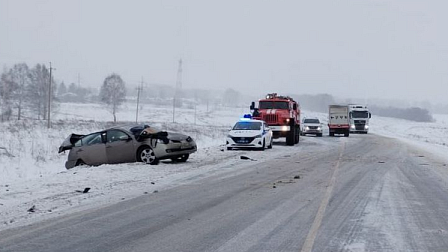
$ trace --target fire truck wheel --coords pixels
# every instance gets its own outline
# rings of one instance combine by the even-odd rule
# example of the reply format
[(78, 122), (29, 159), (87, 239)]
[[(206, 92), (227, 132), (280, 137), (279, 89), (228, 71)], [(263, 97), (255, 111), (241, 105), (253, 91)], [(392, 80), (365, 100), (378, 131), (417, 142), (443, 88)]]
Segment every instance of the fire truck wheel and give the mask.
[(286, 143), (289, 147), (290, 146), (294, 145), (295, 137), (294, 130), (290, 130), (287, 135), (286, 138)]
[(295, 121), (294, 120), (290, 120), (289, 127), (290, 125), (290, 130), (287, 134), (286, 139), (286, 145), (291, 146), (295, 145), (296, 133)]
[(301, 128), (297, 127), (294, 129), (296, 130), (295, 137), (295, 144), (298, 144), (300, 140), (300, 129)]

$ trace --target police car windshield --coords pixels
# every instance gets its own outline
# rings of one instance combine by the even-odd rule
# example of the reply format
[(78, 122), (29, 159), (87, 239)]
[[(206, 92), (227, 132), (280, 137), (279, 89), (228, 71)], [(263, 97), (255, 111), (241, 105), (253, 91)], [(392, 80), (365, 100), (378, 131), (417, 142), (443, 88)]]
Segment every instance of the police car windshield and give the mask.
[(260, 101), (259, 104), (259, 109), (289, 109), (289, 105), (288, 102), (280, 102), (264, 101)]
[(261, 128), (261, 122), (237, 122), (233, 128), (233, 130), (260, 130)]

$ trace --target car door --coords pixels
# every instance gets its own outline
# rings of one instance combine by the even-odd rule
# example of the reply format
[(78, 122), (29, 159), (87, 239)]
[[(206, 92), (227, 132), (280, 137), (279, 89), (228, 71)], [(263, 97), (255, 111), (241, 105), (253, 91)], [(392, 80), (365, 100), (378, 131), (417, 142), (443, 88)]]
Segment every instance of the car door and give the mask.
[(266, 144), (269, 145), (271, 143), (272, 139), (272, 134), (271, 130), (268, 125), (264, 124), (264, 130), (266, 137)]
[(106, 149), (105, 142), (105, 132), (97, 132), (99, 133), (94, 133), (86, 136), (81, 139), (81, 145), (74, 150), (79, 158), (85, 163), (89, 165), (98, 165), (107, 163)]
[(107, 130), (106, 137), (106, 151), (108, 163), (112, 164), (115, 163), (136, 162), (136, 151), (134, 148), (134, 144), (133, 138), (126, 133), (117, 129)]

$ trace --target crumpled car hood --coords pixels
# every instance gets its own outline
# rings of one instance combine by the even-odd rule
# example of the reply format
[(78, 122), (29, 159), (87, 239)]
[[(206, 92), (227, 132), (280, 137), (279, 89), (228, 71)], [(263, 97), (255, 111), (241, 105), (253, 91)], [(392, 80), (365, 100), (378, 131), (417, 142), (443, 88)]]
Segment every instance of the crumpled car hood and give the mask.
[(68, 150), (72, 149), (73, 145), (80, 139), (86, 135), (81, 135), (72, 133), (65, 139), (59, 148), (58, 154), (66, 150)]
[(177, 141), (181, 141), (186, 139), (189, 137), (185, 135), (180, 133), (168, 132), (168, 134), (167, 138), (171, 140)]

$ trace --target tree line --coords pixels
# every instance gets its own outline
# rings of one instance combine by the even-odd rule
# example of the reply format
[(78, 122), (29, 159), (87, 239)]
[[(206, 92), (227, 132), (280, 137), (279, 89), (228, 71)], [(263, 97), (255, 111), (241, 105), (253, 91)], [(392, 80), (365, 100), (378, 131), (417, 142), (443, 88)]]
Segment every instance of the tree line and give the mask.
[(14, 112), (18, 120), (21, 120), (25, 113), (31, 114), (34, 118), (41, 119), (46, 119), (48, 110), (48, 99), (50, 94), (51, 101), (54, 96), (57, 88), (53, 88), (51, 94), (49, 91), (50, 76), (49, 69), (43, 64), (37, 64), (31, 68), (25, 63), (19, 63), (10, 68), (4, 68), (0, 78), (0, 102), (1, 108), (0, 113), (1, 121), (11, 120)]
[[(72, 83), (68, 87), (62, 82), (58, 84), (54, 80), (52, 75), (50, 83), (50, 69), (44, 64), (37, 64), (31, 68), (25, 63), (18, 63), (9, 68), (5, 67), (2, 72), (0, 78), (0, 121), (8, 121), (14, 119), (20, 120), (25, 117), (41, 120), (46, 120), (49, 108), (54, 109), (58, 99), (68, 99), (72, 98), (71, 102), (86, 101), (82, 99), (92, 92), (90, 89), (80, 87)], [(108, 109), (112, 114), (116, 123), (116, 113), (120, 105), (125, 101), (126, 95), (126, 86), (120, 75), (113, 73), (106, 77), (101, 87), (99, 95), (96, 98), (98, 102), (102, 102), (106, 104)]]

